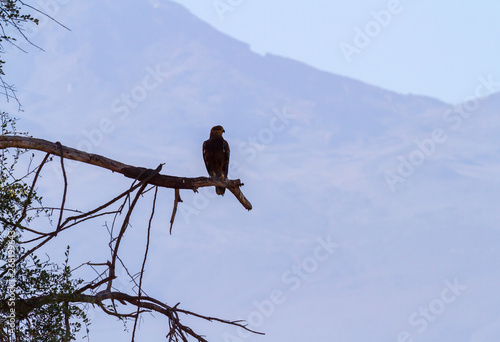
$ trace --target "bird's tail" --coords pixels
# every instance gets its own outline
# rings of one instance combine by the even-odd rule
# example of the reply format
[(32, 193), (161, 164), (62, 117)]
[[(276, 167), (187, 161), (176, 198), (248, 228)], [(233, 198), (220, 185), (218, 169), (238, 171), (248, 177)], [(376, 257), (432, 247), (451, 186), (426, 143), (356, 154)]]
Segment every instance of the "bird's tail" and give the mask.
[(225, 191), (225, 188), (224, 187), (220, 187), (216, 186), (215, 189), (216, 187), (216, 193), (219, 195), (224, 195)]

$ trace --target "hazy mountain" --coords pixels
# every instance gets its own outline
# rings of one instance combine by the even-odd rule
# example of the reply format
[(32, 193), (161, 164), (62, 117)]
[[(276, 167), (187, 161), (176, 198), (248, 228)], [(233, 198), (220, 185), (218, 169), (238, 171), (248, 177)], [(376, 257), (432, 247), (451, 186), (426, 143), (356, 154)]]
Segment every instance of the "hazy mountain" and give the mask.
[[(62, 6), (58, 18), (71, 26), (71, 34), (52, 24), (36, 35), (46, 52), (19, 56), (20, 96), (25, 110), (22, 122), (31, 134), (137, 165), (155, 167), (164, 161), (163, 173), (190, 176), (205, 175), (200, 146), (214, 124), (223, 124), (232, 151), (230, 177), (244, 180), (243, 190), (255, 208), (247, 213), (230, 195), (214, 198), (212, 189), (205, 189), (199, 194), (184, 192), (173, 237), (166, 228), (174, 195), (162, 190), (159, 207), (165, 209), (159, 213), (146, 281), (153, 294), (168, 301), (180, 301), (188, 309), (222, 317), (249, 319), (252, 326), (267, 333), (266, 337), (239, 338), (246, 341), (397, 341), (400, 333), (424, 341), (489, 341), (498, 332), (500, 312), (497, 292), (500, 233), (498, 229), (499, 117), (500, 94), (478, 99), (464, 98), (464, 104), (454, 107), (428, 97), (400, 94), (316, 69), (284, 57), (254, 54), (248, 45), (220, 33), (177, 4), (169, 1), (151, 3), (131, 1), (91, 1)], [(96, 199), (107, 198), (128, 185), (128, 181), (97, 169), (77, 166), (70, 173), (76, 195), (68, 198), (68, 205), (91, 207)], [(500, 90), (489, 75), (482, 75), (469, 94), (486, 96)], [(88, 261), (89, 243), (75, 232), (72, 252), (77, 260)], [(224, 333), (237, 334), (233, 329), (216, 325), (200, 325), (213, 341), (224, 340)], [(120, 325), (96, 323), (95, 340), (102, 341), (120, 331)], [(130, 255), (133, 260), (138, 242), (144, 240), (144, 231), (137, 228), (128, 234)], [(148, 317), (142, 331), (151, 330), (161, 339), (165, 322)], [(45, 175), (47, 199), (59, 203), (52, 182), (56, 173)], [(261, 308), (277, 291), (282, 294), (272, 308)], [(103, 227), (91, 226), (96, 241)], [(426, 317), (419, 309), (431, 311)], [(147, 209), (141, 215), (149, 218)]]

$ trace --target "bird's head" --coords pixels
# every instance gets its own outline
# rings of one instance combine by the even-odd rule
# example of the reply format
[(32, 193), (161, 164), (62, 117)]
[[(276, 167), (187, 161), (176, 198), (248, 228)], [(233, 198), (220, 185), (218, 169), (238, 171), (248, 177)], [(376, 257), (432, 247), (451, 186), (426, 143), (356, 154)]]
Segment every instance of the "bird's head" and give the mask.
[(212, 128), (210, 134), (211, 137), (216, 136), (218, 136), (222, 137), (222, 134), (225, 132), (222, 126), (218, 125), (213, 127)]

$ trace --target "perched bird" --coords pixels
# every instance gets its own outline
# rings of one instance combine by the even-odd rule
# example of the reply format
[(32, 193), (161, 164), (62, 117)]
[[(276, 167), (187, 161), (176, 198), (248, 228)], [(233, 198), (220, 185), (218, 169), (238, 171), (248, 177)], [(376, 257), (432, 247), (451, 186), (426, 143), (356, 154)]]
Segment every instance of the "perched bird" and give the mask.
[[(207, 171), (211, 177), (221, 180), (227, 180), (230, 151), (228, 143), (223, 139), (222, 134), (225, 132), (222, 126), (218, 125), (211, 128), (209, 139), (203, 143), (203, 156)], [(216, 186), (216, 193), (223, 196), (225, 192), (225, 188)]]

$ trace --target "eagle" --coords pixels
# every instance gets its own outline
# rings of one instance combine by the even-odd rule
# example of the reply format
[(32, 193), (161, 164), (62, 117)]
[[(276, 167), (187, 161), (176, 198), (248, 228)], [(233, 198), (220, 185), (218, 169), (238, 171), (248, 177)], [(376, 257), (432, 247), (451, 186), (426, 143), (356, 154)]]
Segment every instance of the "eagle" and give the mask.
[[(227, 141), (223, 139), (222, 135), (225, 131), (222, 126), (218, 125), (211, 128), (209, 139), (203, 143), (203, 156), (206, 168), (210, 177), (221, 180), (227, 180), (230, 151)], [(216, 186), (216, 193), (223, 196), (225, 192), (225, 188)]]

